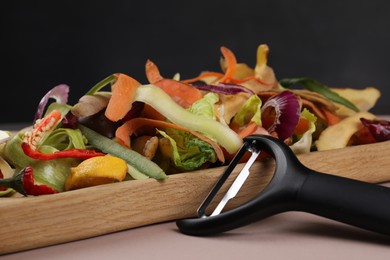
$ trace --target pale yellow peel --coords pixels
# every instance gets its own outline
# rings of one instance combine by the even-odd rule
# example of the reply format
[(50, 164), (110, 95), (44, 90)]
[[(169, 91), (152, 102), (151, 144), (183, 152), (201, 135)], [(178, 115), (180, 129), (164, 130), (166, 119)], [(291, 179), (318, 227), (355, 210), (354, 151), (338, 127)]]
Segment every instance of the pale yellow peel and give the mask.
[(275, 74), (272, 68), (267, 65), (268, 59), (269, 48), (267, 44), (262, 44), (258, 46), (257, 53), (257, 57), (255, 69), (254, 68), (255, 77), (260, 80), (268, 84), (273, 84), (277, 81), (276, 80)]
[(98, 94), (90, 95), (85, 95), (80, 98), (78, 103), (73, 106), (71, 110), (72, 114), (78, 117), (85, 117), (93, 115), (97, 113), (106, 107), (109, 101), (110, 97), (110, 95), (97, 93)]
[[(341, 88), (332, 88), (332, 90), (341, 96), (345, 98), (354, 104), (358, 108), (360, 112), (366, 112), (370, 110), (376, 103), (379, 98), (380, 98), (381, 94), (379, 90), (373, 87), (367, 87), (363, 89)], [(336, 114), (341, 117), (347, 117), (356, 114), (356, 112), (340, 104), (335, 104), (337, 107)]]
[(327, 127), (321, 134), (319, 138), (316, 142), (316, 146), (319, 151), (326, 150), (342, 148), (346, 147), (350, 139), (362, 126), (361, 121), (360, 123), (360, 118), (364, 118), (372, 120), (377, 118), (376, 116), (368, 112), (358, 112), (351, 116), (344, 119), (338, 123), (334, 125)]

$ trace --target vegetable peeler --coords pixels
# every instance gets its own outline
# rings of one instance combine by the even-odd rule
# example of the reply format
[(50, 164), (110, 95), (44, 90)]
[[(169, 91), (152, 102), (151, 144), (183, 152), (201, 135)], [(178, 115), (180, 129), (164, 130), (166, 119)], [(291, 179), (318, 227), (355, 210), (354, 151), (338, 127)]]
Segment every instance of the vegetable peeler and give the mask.
[[(300, 211), (310, 213), (382, 234), (390, 235), (390, 188), (383, 186), (318, 172), (308, 168), (301, 163), (289, 147), (280, 140), (270, 136), (260, 135), (254, 135), (244, 138), (244, 144), (215, 185), (198, 209), (198, 218), (178, 220), (176, 224), (181, 232), (188, 235), (205, 236), (228, 231), (279, 213), (290, 211)], [(275, 172), (270, 182), (256, 197), (236, 208), (223, 212), (224, 207), (230, 199), (234, 198), (250, 173), (250, 168), (262, 151), (266, 153), (275, 160)], [(247, 151), (252, 154), (222, 199), (210, 215), (206, 215), (206, 210), (228, 177)]]

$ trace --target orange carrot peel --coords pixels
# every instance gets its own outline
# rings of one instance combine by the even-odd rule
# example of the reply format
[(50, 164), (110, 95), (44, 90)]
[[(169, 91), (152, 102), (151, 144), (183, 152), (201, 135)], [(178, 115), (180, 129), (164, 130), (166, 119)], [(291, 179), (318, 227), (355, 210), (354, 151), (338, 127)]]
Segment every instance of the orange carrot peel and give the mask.
[(228, 82), (231, 77), (232, 79), (235, 72), (236, 72), (237, 66), (237, 61), (235, 56), (233, 52), (227, 48), (225, 47), (221, 47), (221, 51), (224, 58), (226, 62), (227, 67), (224, 75), (219, 81), (224, 83)]
[(186, 109), (190, 106), (196, 101), (202, 98), (202, 95), (201, 91), (190, 85), (182, 82), (171, 79), (166, 79), (161, 76), (158, 68), (152, 61), (148, 60), (145, 67), (146, 69), (146, 74), (149, 82), (157, 86), (163, 90), (177, 103)]
[(117, 78), (115, 82), (112, 86), (112, 95), (110, 99), (105, 112), (105, 116), (112, 121), (116, 122), (122, 119), (130, 110), (132, 106), (134, 99), (137, 87), (141, 85), (138, 81), (124, 74), (116, 74)]

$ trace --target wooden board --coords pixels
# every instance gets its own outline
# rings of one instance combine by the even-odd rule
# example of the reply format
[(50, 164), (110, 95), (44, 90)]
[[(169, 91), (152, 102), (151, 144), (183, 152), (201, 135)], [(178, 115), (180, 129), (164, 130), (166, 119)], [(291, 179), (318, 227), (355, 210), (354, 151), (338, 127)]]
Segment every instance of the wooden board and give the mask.
[[(88, 238), (117, 231), (168, 221), (195, 216), (197, 208), (205, 197), (224, 170), (223, 167), (173, 175), (161, 183), (152, 179), (144, 180), (130, 181), (94, 187), (39, 197), (5, 198), (0, 198), (0, 222), (2, 226), (0, 234), (0, 254), (8, 253)], [(311, 168), (318, 171), (365, 181), (373, 183), (390, 182), (390, 141), (381, 143), (351, 147), (336, 150), (310, 153), (298, 156), (302, 163)], [(259, 192), (268, 183), (273, 173), (273, 163), (258, 162), (252, 167), (251, 174), (238, 195), (230, 206), (241, 204)], [(225, 184), (230, 185), (242, 165), (239, 166)], [(221, 193), (225, 192), (227, 187), (222, 187)]]

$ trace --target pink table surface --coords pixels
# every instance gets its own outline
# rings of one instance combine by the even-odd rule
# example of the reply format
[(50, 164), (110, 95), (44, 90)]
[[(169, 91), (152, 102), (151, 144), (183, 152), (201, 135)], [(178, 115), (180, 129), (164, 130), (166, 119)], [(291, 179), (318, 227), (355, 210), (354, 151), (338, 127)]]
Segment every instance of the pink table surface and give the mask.
[[(390, 259), (390, 237), (371, 232), (303, 212), (286, 212), (235, 230), (213, 237), (194, 237), (181, 234), (176, 227), (175, 222), (170, 222), (132, 229), (83, 240), (16, 253), (3, 256), (1, 260), (22, 259), (117, 259), (234, 259), (314, 259), (318, 260), (325, 259)], [(390, 187), (390, 182), (385, 185)]]

